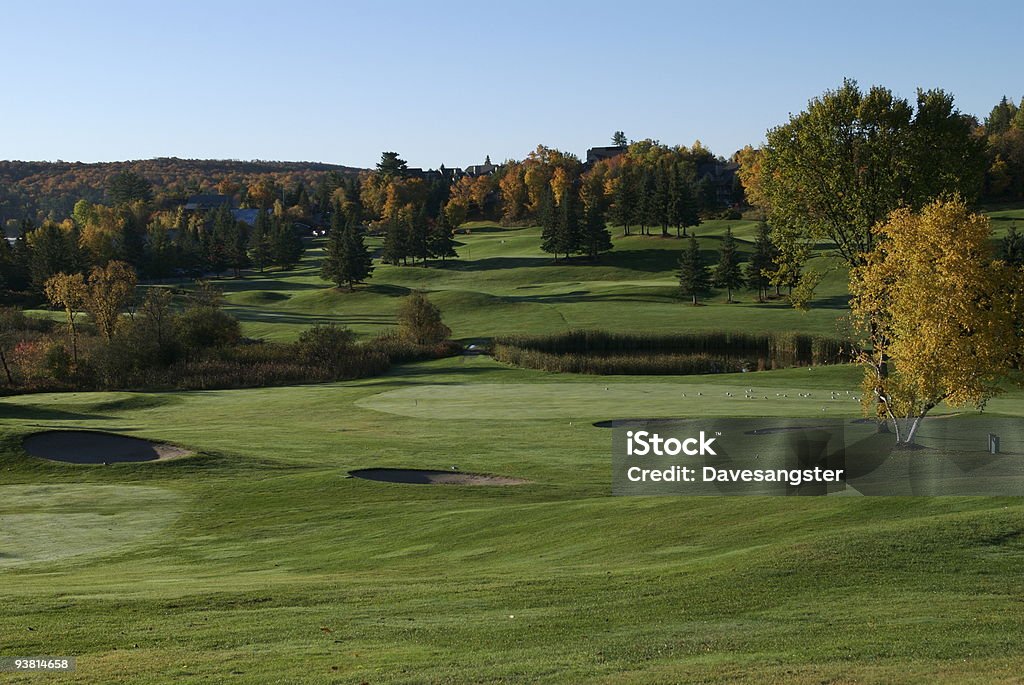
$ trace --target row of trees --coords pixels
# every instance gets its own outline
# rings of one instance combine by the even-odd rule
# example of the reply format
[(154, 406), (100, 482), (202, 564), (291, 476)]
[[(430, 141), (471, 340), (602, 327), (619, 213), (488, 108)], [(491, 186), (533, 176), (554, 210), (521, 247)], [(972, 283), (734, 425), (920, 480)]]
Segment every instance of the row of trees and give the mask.
[(984, 128), (988, 166), (986, 172), (985, 199), (994, 200), (1024, 200), (1024, 97), (1018, 106), (1004, 96), (985, 119)]
[(791, 285), (793, 283), (772, 279), (778, 272), (778, 250), (771, 241), (768, 225), (763, 222), (758, 225), (757, 235), (750, 258), (743, 264), (736, 240), (728, 228), (719, 247), (717, 264), (712, 265), (705, 261), (696, 237), (691, 235), (687, 247), (680, 255), (678, 277), (681, 294), (691, 299), (692, 304), (698, 304), (698, 298), (707, 295), (713, 287), (727, 290), (727, 302), (733, 303), (733, 291), (746, 287), (756, 290), (759, 302), (766, 301), (771, 285), (775, 285), (777, 295), (782, 285)]
[(111, 206), (80, 200), (75, 204), (71, 217), (60, 222), (47, 221), (38, 227), (24, 220), (14, 242), (0, 241), (0, 292), (42, 294), (45, 281), (56, 273), (86, 273), (93, 267), (102, 267), (113, 261), (126, 262), (145, 279), (163, 279), (175, 276), (203, 277), (208, 274), (219, 275), (232, 270), (237, 276), (241, 269), (253, 266), (262, 270), (267, 266), (292, 267), (300, 260), (304, 246), (292, 219), (278, 202), (269, 210), (260, 208), (254, 227), (237, 220), (226, 205), (208, 213), (188, 212), (179, 207), (173, 211), (158, 211), (146, 199), (151, 190), (144, 179), (123, 173), (113, 180), (110, 193), (119, 203)]

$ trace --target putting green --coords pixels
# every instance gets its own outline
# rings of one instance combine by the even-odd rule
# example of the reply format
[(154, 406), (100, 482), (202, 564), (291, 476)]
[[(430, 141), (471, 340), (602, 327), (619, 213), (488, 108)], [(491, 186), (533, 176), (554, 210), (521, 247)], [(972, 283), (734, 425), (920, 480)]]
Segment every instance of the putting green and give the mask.
[(840, 397), (831, 400), (828, 388), (787, 388), (785, 392), (762, 386), (735, 387), (689, 382), (630, 382), (610, 378), (606, 383), (599, 382), (438, 384), (414, 386), (380, 393), (358, 400), (356, 404), (364, 408), (416, 418), (451, 418), (506, 420), (569, 418), (591, 419), (714, 416), (799, 416), (814, 415), (851, 417), (860, 415), (860, 403), (843, 389)]
[(0, 487), (0, 570), (38, 562), (52, 562), (70, 557), (103, 555), (143, 541), (169, 525), (181, 511), (182, 499), (177, 493), (164, 488), (140, 486), (86, 485), (12, 485)]

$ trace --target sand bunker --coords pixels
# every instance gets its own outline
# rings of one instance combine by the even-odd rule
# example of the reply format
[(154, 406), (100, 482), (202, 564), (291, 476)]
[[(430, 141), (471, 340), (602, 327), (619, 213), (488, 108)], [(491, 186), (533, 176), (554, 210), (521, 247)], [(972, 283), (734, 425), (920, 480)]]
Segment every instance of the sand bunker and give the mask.
[(192, 454), (189, 450), (161, 443), (155, 443), (138, 438), (115, 434), (90, 431), (70, 431), (51, 431), (30, 435), (23, 442), (24, 449), (31, 455), (45, 459), (78, 464), (94, 464), (153, 461), (167, 459)]
[(358, 478), (383, 482), (412, 484), (449, 485), (498, 486), (515, 485), (527, 483), (525, 480), (503, 476), (452, 471), (386, 468), (370, 468), (350, 471), (349, 475)]

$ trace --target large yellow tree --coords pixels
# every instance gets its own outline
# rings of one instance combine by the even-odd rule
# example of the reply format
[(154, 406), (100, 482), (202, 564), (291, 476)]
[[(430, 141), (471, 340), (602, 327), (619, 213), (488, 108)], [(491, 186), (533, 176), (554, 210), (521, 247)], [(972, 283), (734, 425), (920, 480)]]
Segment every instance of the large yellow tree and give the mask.
[(980, 408), (999, 391), (999, 379), (1009, 368), (1015, 346), (1013, 319), (1013, 273), (1006, 265), (993, 259), (988, 218), (969, 212), (963, 200), (936, 200), (916, 213), (904, 208), (890, 213), (889, 220), (874, 227), (876, 247), (865, 255), (865, 264), (851, 271), (852, 317), (867, 338), (859, 360), (865, 365), (864, 394), (866, 404), (874, 401), (879, 415), (893, 423), (899, 444), (911, 444), (923, 417), (942, 402), (952, 406), (974, 405)]
[(73, 361), (77, 364), (78, 357), (76, 317), (84, 306), (88, 292), (84, 279), (81, 273), (68, 274), (64, 273), (58, 273), (47, 279), (44, 285), (44, 293), (51, 304), (62, 307), (66, 313), (67, 330), (72, 352)]
[(112, 339), (123, 310), (133, 297), (137, 280), (134, 269), (126, 262), (114, 260), (103, 267), (94, 267), (89, 275), (84, 305), (100, 332), (108, 341)]

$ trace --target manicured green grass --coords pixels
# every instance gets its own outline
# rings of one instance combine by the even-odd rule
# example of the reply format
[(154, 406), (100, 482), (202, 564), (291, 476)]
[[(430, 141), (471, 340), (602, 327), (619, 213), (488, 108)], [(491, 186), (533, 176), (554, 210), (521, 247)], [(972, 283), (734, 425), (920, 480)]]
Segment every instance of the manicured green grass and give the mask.
[[(355, 382), (280, 388), (164, 393), (72, 393), (4, 398), (0, 409), (0, 656), (76, 655), (75, 675), (9, 675), (5, 682), (150, 683), (683, 683), (1019, 682), (1024, 625), (1019, 599), (1024, 593), (1024, 502), (992, 498), (611, 498), (610, 431), (592, 426), (595, 421), (628, 417), (856, 415), (859, 372), (847, 366), (696, 377), (567, 376), (505, 367), (483, 356), (465, 356), (397, 368), (385, 376)], [(466, 262), (441, 268), (380, 267), (369, 286), (353, 294), (332, 291), (317, 276), (315, 250), (296, 272), (224, 280), (230, 305), (250, 334), (288, 340), (316, 320), (338, 321), (367, 336), (393, 325), (398, 297), (412, 287), (428, 289), (459, 337), (473, 339), (500, 333), (541, 333), (577, 327), (671, 331), (689, 328), (831, 332), (844, 315), (842, 274), (834, 271), (818, 291), (827, 305), (799, 315), (780, 302), (759, 306), (745, 293), (740, 304), (690, 307), (675, 297), (672, 272), (679, 240), (620, 236), (615, 251), (597, 264), (550, 265), (537, 251), (537, 230), (476, 227), (463, 239)], [(80, 466), (29, 458), (20, 441), (34, 431), (59, 428), (96, 429), (173, 442), (198, 450), (197, 456), (151, 463)], [(348, 470), (373, 466), (458, 469), (521, 477), (530, 483), (511, 487), (416, 486), (346, 478)], [(991, 413), (1024, 417), (1024, 392), (1012, 389), (987, 407)], [(710, 251), (725, 225), (717, 222), (697, 230)], [(749, 241), (753, 223), (731, 222), (738, 237)]]
[[(811, 263), (826, 272), (815, 309), (807, 313), (796, 312), (782, 299), (759, 304), (753, 291), (736, 292), (734, 304), (726, 304), (725, 292), (717, 292), (699, 307), (691, 307), (679, 294), (675, 271), (684, 239), (615, 234), (615, 249), (595, 262), (579, 259), (554, 263), (551, 256), (540, 251), (540, 228), (506, 228), (478, 223), (459, 236), (459, 259), (422, 267), (378, 265), (370, 281), (353, 293), (337, 290), (318, 277), (323, 240), (314, 241), (303, 263), (295, 271), (248, 274), (242, 279), (224, 279), (218, 283), (226, 292), (231, 311), (243, 321), (247, 335), (281, 340), (292, 339), (305, 327), (318, 322), (336, 322), (366, 337), (393, 327), (399, 298), (415, 288), (425, 290), (440, 307), (456, 338), (471, 339), (520, 332), (545, 333), (585, 328), (625, 331), (732, 330), (756, 326), (758, 330), (787, 331), (796, 329), (833, 336), (845, 330), (842, 318), (846, 301), (845, 274), (830, 257), (818, 256)], [(717, 247), (727, 226), (738, 236), (741, 253), (750, 253), (757, 223), (749, 221), (710, 221), (696, 228), (709, 265), (717, 259)]]
[[(1023, 664), (1018, 655), (1024, 622), (1014, 600), (1024, 589), (1019, 566), (1024, 557), (1024, 506), (1016, 500), (899, 498), (609, 498), (609, 432), (589, 423), (619, 416), (690, 414), (680, 396), (701, 392), (707, 415), (774, 415), (782, 402), (727, 399), (725, 392), (742, 384), (766, 393), (853, 389), (855, 369), (834, 367), (694, 378), (566, 377), (503, 367), (482, 356), (407, 366), (381, 378), (341, 384), (265, 389), (155, 394), (96, 393), (26, 396), (4, 400), (0, 470), (9, 497), (0, 501), (5, 589), (0, 601), (3, 654), (76, 654), (80, 670), (57, 681), (130, 683), (189, 682), (729, 682), (914, 681), (1013, 682)], [(121, 432), (188, 445), (202, 454), (176, 461), (90, 467), (44, 462), (21, 452), (20, 436), (42, 429), (73, 427)], [(518, 476), (531, 484), (496, 488), (386, 484), (346, 478), (347, 470), (366, 466), (451, 467)], [(1013, 394), (992, 410), (1021, 412), (1023, 397)], [(815, 400), (784, 406), (789, 414), (816, 414)]]

